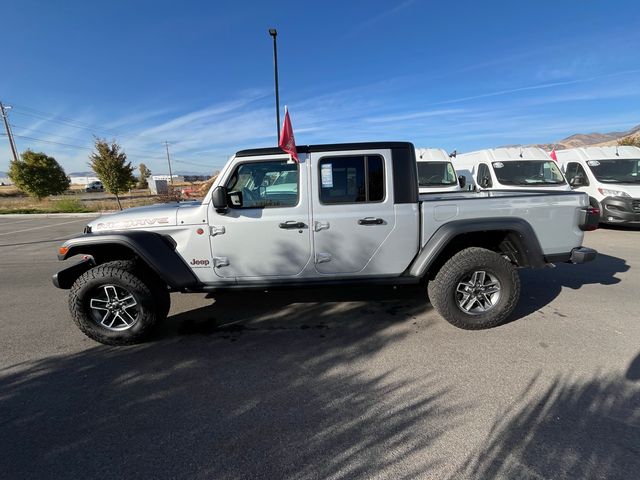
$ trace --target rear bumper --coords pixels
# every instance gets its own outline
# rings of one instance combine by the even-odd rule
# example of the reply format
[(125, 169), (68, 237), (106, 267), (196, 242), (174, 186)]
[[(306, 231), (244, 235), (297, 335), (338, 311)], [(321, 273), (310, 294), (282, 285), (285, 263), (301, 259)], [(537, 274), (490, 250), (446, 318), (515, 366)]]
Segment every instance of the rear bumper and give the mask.
[(600, 221), (603, 223), (614, 224), (636, 224), (640, 225), (640, 199), (636, 199), (623, 197), (607, 197), (600, 202), (602, 207), (601, 217)]
[(544, 260), (548, 263), (566, 263), (579, 264), (593, 261), (597, 255), (597, 251), (593, 249), (585, 247), (578, 247), (571, 250), (571, 252), (559, 254), (546, 255)]

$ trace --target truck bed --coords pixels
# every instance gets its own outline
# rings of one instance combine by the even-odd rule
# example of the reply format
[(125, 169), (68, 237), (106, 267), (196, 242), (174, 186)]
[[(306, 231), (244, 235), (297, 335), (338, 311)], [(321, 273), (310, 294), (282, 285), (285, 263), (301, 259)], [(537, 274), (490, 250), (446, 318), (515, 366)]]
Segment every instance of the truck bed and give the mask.
[(578, 227), (580, 216), (583, 208), (589, 205), (588, 197), (585, 193), (570, 191), (539, 191), (531, 192), (520, 190), (503, 190), (505, 191), (456, 192), (420, 195), (421, 228), (420, 243), (423, 247), (427, 242), (442, 225), (458, 220), (507, 218), (521, 218), (530, 223), (539, 240), (545, 255), (550, 255), (566, 253), (581, 245), (584, 233)]

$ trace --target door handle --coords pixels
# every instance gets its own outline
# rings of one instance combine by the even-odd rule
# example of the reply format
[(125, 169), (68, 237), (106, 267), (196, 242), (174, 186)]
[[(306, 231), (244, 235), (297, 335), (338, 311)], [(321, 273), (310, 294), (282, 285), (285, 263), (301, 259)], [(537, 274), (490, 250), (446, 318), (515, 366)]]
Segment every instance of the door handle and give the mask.
[(384, 224), (384, 220), (382, 218), (368, 217), (364, 217), (366, 218), (359, 219), (357, 223), (360, 225), (380, 225)]
[(279, 228), (284, 229), (301, 229), (306, 227), (306, 224), (302, 222), (291, 221), (287, 221), (279, 224)]

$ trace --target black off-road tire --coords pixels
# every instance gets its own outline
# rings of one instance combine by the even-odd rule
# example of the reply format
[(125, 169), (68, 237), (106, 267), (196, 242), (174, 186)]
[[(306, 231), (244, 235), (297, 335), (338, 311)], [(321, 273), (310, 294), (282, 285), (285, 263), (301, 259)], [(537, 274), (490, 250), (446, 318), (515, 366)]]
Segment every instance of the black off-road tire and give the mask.
[[(95, 267), (86, 272), (75, 281), (71, 288), (69, 296), (69, 306), (73, 321), (84, 334), (98, 342), (109, 345), (128, 345), (138, 343), (144, 340), (158, 320), (159, 316), (153, 290), (147, 283), (132, 273), (107, 263)], [(101, 288), (108, 285), (120, 289), (134, 297), (136, 303), (135, 322), (129, 328), (119, 331), (109, 329), (99, 323), (92, 314), (91, 300)]]
[[(471, 247), (459, 252), (451, 258), (441, 267), (434, 280), (430, 281), (428, 285), (428, 292), (431, 303), (444, 319), (456, 327), (471, 330), (491, 328), (501, 324), (507, 319), (514, 309), (519, 299), (520, 293), (520, 281), (517, 271), (511, 263), (499, 254), (483, 248)], [(493, 307), (482, 313), (471, 314), (466, 312), (459, 306), (457, 288), (460, 282), (476, 271), (483, 271), (497, 279), (500, 286), (500, 294)]]
[(136, 260), (130, 259), (128, 260), (116, 260), (100, 264), (103, 266), (107, 266), (124, 270), (140, 278), (152, 289), (157, 309), (159, 320), (163, 320), (167, 317), (170, 310), (171, 302), (170, 295), (166, 285), (147, 267), (141, 265)]

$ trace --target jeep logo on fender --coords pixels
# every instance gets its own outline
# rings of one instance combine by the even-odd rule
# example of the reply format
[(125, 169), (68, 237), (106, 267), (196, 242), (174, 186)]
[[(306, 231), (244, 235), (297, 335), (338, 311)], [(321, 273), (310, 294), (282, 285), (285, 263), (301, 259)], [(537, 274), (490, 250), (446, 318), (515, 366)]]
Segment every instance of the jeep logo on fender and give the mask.
[(207, 267), (210, 263), (210, 261), (205, 259), (201, 260), (197, 259), (191, 259), (193, 260), (189, 264), (195, 267)]

